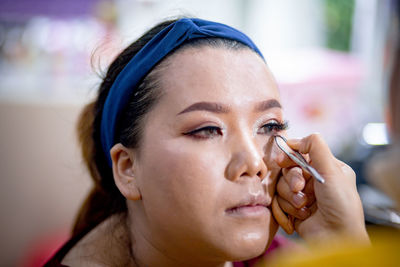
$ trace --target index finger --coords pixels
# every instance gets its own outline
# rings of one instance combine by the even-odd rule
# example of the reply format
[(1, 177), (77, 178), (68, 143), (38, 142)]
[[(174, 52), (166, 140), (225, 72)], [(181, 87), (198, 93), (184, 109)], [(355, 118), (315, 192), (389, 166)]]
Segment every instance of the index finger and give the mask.
[(302, 139), (291, 139), (286, 142), (289, 146), (303, 154), (308, 154), (311, 160), (310, 165), (314, 167), (318, 172), (325, 173), (329, 173), (334, 172), (335, 168), (335, 158), (331, 152), (331, 151), (326, 143), (322, 138), (320, 134), (312, 134)]

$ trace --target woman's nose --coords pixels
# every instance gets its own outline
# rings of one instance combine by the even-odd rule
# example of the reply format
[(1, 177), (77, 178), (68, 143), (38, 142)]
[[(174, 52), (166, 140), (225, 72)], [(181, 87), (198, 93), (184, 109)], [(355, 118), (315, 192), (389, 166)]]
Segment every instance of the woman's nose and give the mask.
[(245, 137), (240, 140), (233, 140), (233, 150), (231, 154), (232, 156), (226, 170), (226, 175), (229, 180), (236, 180), (242, 177), (249, 177), (247, 178), (257, 177), (262, 180), (266, 177), (267, 171), (267, 167), (263, 159), (264, 154), (262, 151), (262, 147), (258, 147), (254, 139), (250, 137), (246, 138)]

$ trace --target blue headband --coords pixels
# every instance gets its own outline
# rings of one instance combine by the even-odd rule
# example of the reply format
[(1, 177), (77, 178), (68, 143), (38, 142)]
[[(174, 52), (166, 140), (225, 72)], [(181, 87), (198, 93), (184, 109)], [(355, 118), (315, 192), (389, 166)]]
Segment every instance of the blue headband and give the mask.
[(128, 103), (132, 95), (141, 81), (151, 70), (158, 63), (172, 51), (189, 40), (201, 38), (216, 37), (234, 40), (242, 43), (249, 47), (256, 52), (263, 58), (262, 54), (251, 40), (243, 33), (233, 28), (226, 25), (205, 20), (184, 18), (172, 23), (161, 31), (148, 42), (130, 61), (118, 75), (111, 88), (106, 99), (102, 113), (101, 124), (101, 139), (103, 150), (108, 160), (110, 167), (112, 163), (110, 155), (110, 150), (115, 143), (115, 136), (116, 126), (121, 112)]

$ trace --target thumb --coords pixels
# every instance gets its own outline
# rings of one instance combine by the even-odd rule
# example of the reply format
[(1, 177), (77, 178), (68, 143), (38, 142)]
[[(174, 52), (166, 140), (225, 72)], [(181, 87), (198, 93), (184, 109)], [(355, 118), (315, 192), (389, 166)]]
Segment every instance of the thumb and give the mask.
[(286, 142), (291, 148), (296, 150), (302, 154), (308, 154), (310, 158), (310, 165), (318, 171), (322, 176), (327, 175), (335, 173), (336, 167), (336, 160), (328, 146), (320, 134), (315, 133), (301, 139), (291, 139)]

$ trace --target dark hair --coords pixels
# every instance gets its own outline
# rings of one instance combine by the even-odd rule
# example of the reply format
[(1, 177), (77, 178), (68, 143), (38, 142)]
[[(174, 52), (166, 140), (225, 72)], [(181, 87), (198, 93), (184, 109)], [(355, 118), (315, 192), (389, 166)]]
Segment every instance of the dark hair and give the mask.
[[(72, 232), (76, 234), (88, 228), (93, 227), (111, 215), (127, 211), (126, 200), (115, 185), (111, 169), (108, 164), (106, 157), (102, 149), (100, 138), (100, 126), (102, 110), (108, 93), (117, 76), (137, 52), (160, 31), (177, 20), (170, 20), (161, 23), (152, 28), (136, 41), (121, 52), (111, 64), (100, 86), (97, 99), (85, 107), (80, 116), (77, 127), (78, 135), (84, 161), (94, 182), (94, 187), (80, 209)], [(117, 123), (116, 140), (128, 148), (139, 148), (145, 116), (157, 102), (161, 95), (159, 77), (167, 58), (174, 54), (175, 50), (154, 67), (150, 72), (141, 82), (137, 88), (131, 88), (135, 91)], [(220, 47), (236, 50), (249, 47), (236, 41), (218, 38), (203, 38), (192, 40), (180, 46), (177, 50), (181, 51), (188, 48), (201, 46)]]

